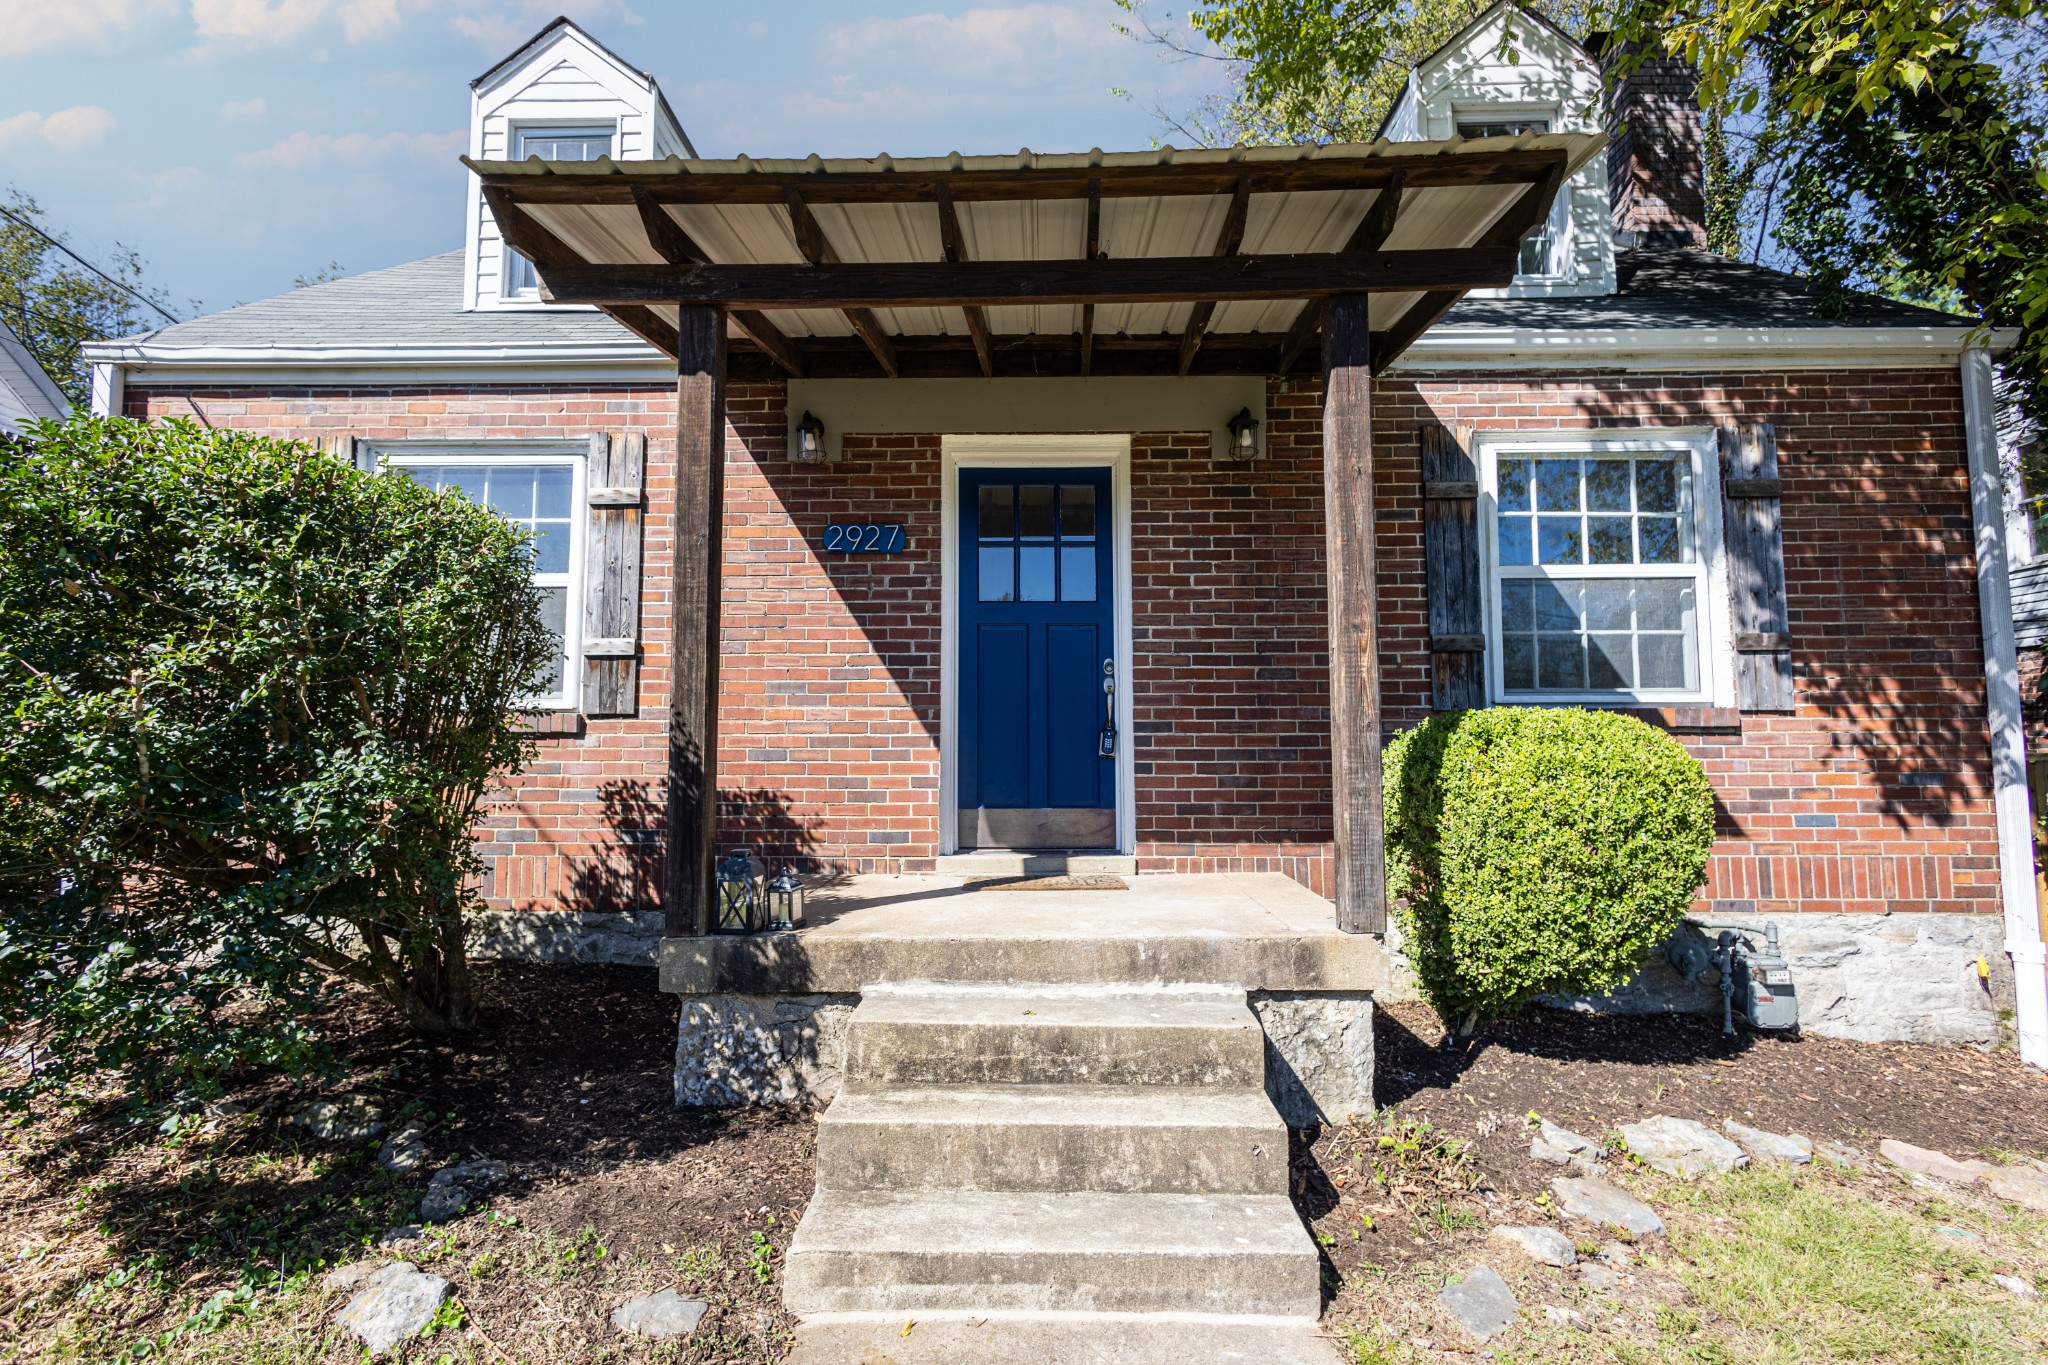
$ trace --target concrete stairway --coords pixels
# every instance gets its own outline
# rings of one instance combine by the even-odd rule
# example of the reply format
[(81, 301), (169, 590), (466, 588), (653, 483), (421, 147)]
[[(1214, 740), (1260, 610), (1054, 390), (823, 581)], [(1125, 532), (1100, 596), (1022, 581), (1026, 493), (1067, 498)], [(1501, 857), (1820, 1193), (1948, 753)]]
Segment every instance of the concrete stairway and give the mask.
[(1031, 1361), (1036, 1362), (1237, 1360), (1309, 1365), (1339, 1359), (1313, 1329), (1320, 1302), (1318, 1256), (1287, 1195), (1288, 1132), (1263, 1092), (1264, 1040), (1241, 988), (904, 984), (871, 986), (849, 1023), (844, 1088), (820, 1121), (816, 1193), (786, 1253), (785, 1302), (805, 1320), (793, 1362)]

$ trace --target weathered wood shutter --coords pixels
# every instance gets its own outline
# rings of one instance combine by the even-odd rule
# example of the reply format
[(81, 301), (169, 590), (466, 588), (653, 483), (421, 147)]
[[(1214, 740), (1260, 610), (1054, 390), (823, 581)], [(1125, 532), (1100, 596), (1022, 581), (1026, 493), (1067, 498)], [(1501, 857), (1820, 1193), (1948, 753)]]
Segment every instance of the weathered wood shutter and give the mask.
[(377, 466), (377, 459), (372, 443), (366, 439), (345, 435), (322, 437), (319, 444), (326, 450), (364, 472), (374, 472)]
[(637, 664), (641, 569), (642, 499), (646, 436), (634, 431), (614, 436), (599, 433), (590, 437), (586, 479), (589, 516), (584, 602), (582, 713), (591, 716), (631, 716), (637, 713)]
[(1484, 648), (1478, 526), (1478, 468), (1471, 452), (1473, 427), (1429, 423), (1418, 430), (1425, 506), (1424, 534), (1434, 708), (1439, 711), (1480, 708), (1485, 705)]
[(1729, 581), (1738, 707), (1745, 711), (1791, 711), (1794, 707), (1793, 674), (1782, 537), (1781, 490), (1774, 427), (1769, 421), (1724, 424), (1718, 428), (1726, 555)]

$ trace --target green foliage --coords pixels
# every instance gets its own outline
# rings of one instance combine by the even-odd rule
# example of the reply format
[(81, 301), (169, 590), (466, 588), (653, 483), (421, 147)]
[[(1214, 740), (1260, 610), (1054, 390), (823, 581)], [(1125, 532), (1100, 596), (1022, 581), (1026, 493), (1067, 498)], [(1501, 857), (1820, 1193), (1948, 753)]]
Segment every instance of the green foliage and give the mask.
[(129, 334), (164, 322), (137, 294), (164, 305), (164, 294), (143, 285), (144, 264), (137, 252), (120, 246), (100, 264), (111, 279), (98, 276), (64, 255), (49, 239), (63, 236), (49, 225), (36, 200), (12, 188), (0, 204), (12, 217), (0, 214), (0, 316), (73, 403), (82, 408), (89, 401), (89, 368), (80, 357), (80, 346), (92, 341)]
[(480, 869), (470, 833), (488, 781), (527, 755), (510, 708), (536, 684), (557, 646), (540, 621), (525, 533), (456, 495), (436, 495), (399, 474), (371, 475), (305, 446), (190, 425), (83, 419), (37, 427), (0, 468), (0, 922), (0, 1021), (35, 1049), (35, 1069), (16, 1097), (104, 1068), (125, 1068), (147, 1091), (178, 1082), (203, 1095), (220, 1073), (248, 1061), (307, 1066), (317, 1053), (300, 1020), (339, 979), (369, 986), (423, 1031), (466, 1029), (474, 1013), (462, 922)]
[(1389, 895), (1397, 899), (1408, 952), (1429, 1000), (1448, 1021), (1503, 1012), (1546, 992), (1593, 994), (1625, 982), (1679, 921), (1700, 885), (1714, 838), (1712, 793), (1701, 765), (1670, 737), (1633, 718), (1597, 710), (1506, 707), (1439, 715), (1397, 738), (1386, 753), (1385, 797)]
[[(1181, 55), (1219, 59), (1231, 68), (1232, 90), (1180, 118), (1167, 117), (1174, 131), (1203, 145), (1321, 143), (1372, 140), (1407, 79), (1408, 71), (1490, 7), (1494, 0), (1210, 0), (1190, 7), (1185, 20), (1200, 46), (1178, 37), (1164, 21), (1153, 22), (1144, 0), (1115, 0), (1133, 21), (1121, 30)], [(1608, 0), (1534, 0), (1527, 7), (1578, 37), (1602, 25), (1612, 8)], [(1503, 53), (1512, 61), (1518, 50), (1512, 33)]]

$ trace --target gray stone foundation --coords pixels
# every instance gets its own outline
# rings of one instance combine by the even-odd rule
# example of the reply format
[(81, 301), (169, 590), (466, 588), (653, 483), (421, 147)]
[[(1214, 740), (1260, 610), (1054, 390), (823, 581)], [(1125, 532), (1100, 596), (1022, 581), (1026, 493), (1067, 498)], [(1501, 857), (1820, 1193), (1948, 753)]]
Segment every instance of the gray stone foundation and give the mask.
[(1266, 1087), (1274, 1104), (1290, 1127), (1303, 1128), (1369, 1115), (1374, 1111), (1374, 1065), (1373, 996), (1367, 992), (1254, 992), (1249, 999), (1266, 1037)]
[(713, 1107), (824, 1105), (837, 1094), (842, 1079), (847, 1021), (859, 1001), (858, 995), (683, 995), (676, 1057), (675, 1102)]
[(485, 960), (653, 966), (666, 921), (661, 912), (526, 911), (488, 911), (475, 917), (470, 925), (468, 949), (473, 957)]

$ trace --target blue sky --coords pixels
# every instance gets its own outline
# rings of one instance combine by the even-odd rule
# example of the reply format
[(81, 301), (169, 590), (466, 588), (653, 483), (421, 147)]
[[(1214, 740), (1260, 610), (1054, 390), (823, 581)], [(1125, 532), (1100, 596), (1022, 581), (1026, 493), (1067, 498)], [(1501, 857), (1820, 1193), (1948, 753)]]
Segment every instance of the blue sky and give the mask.
[(622, 56), (656, 76), (701, 155), (844, 155), (1144, 148), (1161, 132), (1153, 108), (1184, 109), (1217, 79), (1212, 63), (1172, 64), (1111, 28), (1120, 13), (1110, 0), (1052, 0), (1015, 4), (881, 3), (528, 0), (5, 0), (0, 30), (0, 182), (31, 193), (89, 257), (118, 242), (138, 249), (183, 316), (273, 294), (335, 260), (353, 274), (459, 246), (469, 81), (558, 13), (567, 13)]

